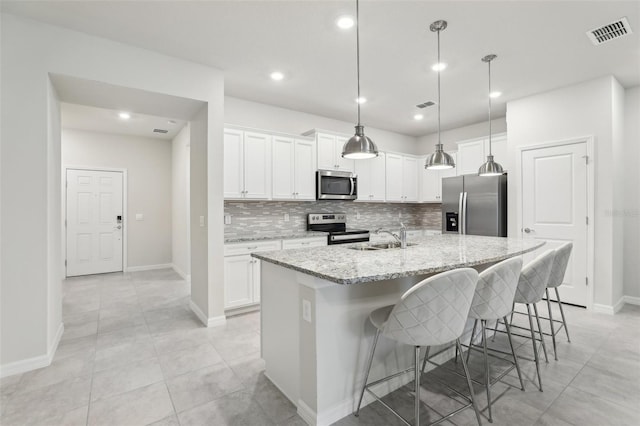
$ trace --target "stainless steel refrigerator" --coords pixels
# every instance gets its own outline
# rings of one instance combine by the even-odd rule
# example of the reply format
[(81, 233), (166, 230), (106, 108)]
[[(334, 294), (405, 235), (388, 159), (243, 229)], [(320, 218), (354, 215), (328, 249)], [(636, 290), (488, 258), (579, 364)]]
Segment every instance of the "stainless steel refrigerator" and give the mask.
[(475, 175), (465, 175), (442, 179), (442, 233), (454, 233), (474, 235), (507, 237), (507, 175), (482, 177)]

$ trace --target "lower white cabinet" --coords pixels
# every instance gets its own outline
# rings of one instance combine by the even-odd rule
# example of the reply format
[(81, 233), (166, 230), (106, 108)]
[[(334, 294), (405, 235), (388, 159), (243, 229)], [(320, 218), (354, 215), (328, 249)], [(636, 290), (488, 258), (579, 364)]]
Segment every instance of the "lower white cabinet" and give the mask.
[(246, 307), (260, 303), (260, 260), (252, 257), (251, 253), (262, 251), (279, 250), (281, 247), (281, 240), (276, 241), (266, 241), (247, 243), (234, 243), (225, 245), (224, 272), (224, 288), (225, 286), (224, 305), (225, 309), (230, 309)]

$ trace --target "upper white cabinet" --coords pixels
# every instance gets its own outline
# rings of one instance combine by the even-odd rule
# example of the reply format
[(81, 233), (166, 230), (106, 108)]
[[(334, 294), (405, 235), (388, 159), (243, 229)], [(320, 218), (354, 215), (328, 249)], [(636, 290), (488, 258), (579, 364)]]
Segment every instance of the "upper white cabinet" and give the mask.
[(233, 129), (225, 129), (224, 134), (224, 197), (232, 199), (271, 199), (271, 135)]
[(386, 171), (386, 161), (385, 154), (380, 152), (378, 156), (372, 159), (360, 160), (355, 160), (355, 172), (357, 176), (358, 188), (358, 199), (355, 201), (385, 201)]
[(325, 133), (316, 133), (317, 151), (317, 168), (325, 170), (337, 170), (354, 172), (354, 160), (350, 160), (342, 158), (342, 149), (348, 138)]
[(414, 157), (388, 153), (386, 155), (386, 200), (396, 202), (418, 202), (418, 159)]
[(315, 141), (283, 136), (273, 136), (273, 142), (272, 151), (273, 155), (272, 170), (273, 182), (272, 199), (295, 200), (315, 200), (315, 178), (316, 148)]
[[(427, 159), (423, 157), (419, 173), (420, 177), (420, 202), (441, 202), (442, 192), (441, 194), (442, 186), (442, 180), (443, 178), (457, 175), (457, 167), (443, 170), (428, 170), (424, 168), (424, 163)], [(453, 158), (457, 165), (457, 152), (448, 152)]]
[[(480, 167), (486, 160), (489, 150), (489, 142), (488, 138), (484, 138), (476, 140), (460, 142), (458, 144), (458, 161), (457, 163), (458, 175), (471, 174), (477, 174)], [(507, 141), (506, 134), (493, 135), (491, 149), (494, 156), (494, 160), (504, 166), (507, 154)]]

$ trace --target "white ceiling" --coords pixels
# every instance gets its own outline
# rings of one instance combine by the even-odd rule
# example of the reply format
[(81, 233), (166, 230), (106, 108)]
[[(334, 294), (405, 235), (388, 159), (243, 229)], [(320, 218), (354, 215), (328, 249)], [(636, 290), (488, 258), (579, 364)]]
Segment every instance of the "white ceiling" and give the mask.
[[(436, 60), (436, 36), (428, 30), (429, 24), (436, 19), (446, 19), (450, 25), (441, 35), (443, 60), (450, 65), (442, 75), (442, 128), (448, 129), (486, 120), (487, 67), (479, 59), (490, 52), (499, 56), (492, 64), (493, 87), (504, 94), (494, 102), (494, 116), (505, 115), (505, 102), (574, 83), (612, 74), (627, 88), (640, 84), (640, 1), (440, 1), (362, 0), (360, 5), (362, 94), (370, 100), (362, 108), (363, 124), (411, 135), (431, 134), (436, 128), (435, 107), (426, 111), (423, 122), (413, 121), (416, 103), (436, 99), (436, 74), (429, 68)], [(339, 31), (334, 23), (339, 14), (354, 13), (355, 1), (164, 1), (84, 1), (2, 1), (3, 11), (32, 18), (219, 68), (225, 71), (225, 91), (228, 95), (348, 121), (355, 121), (355, 30)], [(627, 17), (634, 32), (629, 36), (598, 46), (592, 46), (585, 32), (623, 17)], [(276, 68), (288, 76), (283, 82), (273, 82), (267, 76)]]
[[(91, 131), (105, 133), (139, 136), (165, 140), (172, 140), (187, 122), (183, 120), (173, 119), (173, 124), (168, 123), (169, 118), (136, 113), (131, 113), (131, 118), (127, 120), (121, 119), (117, 114), (121, 111), (90, 106), (66, 103), (61, 103), (62, 128)], [(154, 133), (153, 129), (166, 129), (168, 134)]]

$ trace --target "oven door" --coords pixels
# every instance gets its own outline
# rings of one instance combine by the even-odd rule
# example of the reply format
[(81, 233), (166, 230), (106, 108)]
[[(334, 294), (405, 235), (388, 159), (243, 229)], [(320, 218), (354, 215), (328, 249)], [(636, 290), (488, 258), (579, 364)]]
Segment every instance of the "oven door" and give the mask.
[(318, 170), (316, 175), (317, 187), (317, 199), (352, 200), (357, 199), (357, 176), (350, 172), (345, 172), (325, 170)]

